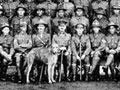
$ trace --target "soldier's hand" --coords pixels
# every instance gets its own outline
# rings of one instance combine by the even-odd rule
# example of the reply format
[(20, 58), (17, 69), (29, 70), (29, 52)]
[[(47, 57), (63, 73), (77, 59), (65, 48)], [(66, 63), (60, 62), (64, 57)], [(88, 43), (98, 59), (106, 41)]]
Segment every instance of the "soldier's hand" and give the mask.
[(69, 54), (69, 52), (67, 50), (65, 53), (65, 56), (68, 56)]
[(58, 49), (65, 51), (66, 49), (66, 47), (61, 47)]
[(93, 57), (93, 56), (95, 52), (96, 51), (92, 51), (91, 53), (91, 57)]
[(83, 54), (81, 57), (82, 60), (85, 59), (85, 55)]

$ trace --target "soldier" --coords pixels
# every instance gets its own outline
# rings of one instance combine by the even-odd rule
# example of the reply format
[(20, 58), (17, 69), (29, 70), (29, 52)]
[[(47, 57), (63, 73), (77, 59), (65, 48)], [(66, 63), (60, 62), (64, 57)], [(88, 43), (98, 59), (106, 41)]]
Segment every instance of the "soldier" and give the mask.
[(85, 16), (84, 15), (84, 8), (81, 6), (77, 6), (75, 10), (75, 16), (72, 17), (70, 21), (71, 26), (73, 27), (77, 25), (78, 23), (82, 23), (84, 25), (88, 28), (89, 26), (89, 19)]
[(9, 24), (8, 18), (5, 16), (5, 12), (4, 11), (3, 6), (0, 5), (0, 29), (2, 26), (3, 25), (6, 23)]
[(51, 32), (50, 31), (49, 29), (51, 25), (50, 22), (50, 17), (46, 16), (45, 13), (45, 9), (43, 8), (37, 8), (37, 10), (36, 8), (34, 12), (35, 16), (32, 20), (32, 24), (33, 26), (37, 24), (39, 21), (43, 20), (48, 26), (48, 27), (47, 30), (48, 28), (47, 32)]
[(67, 27), (69, 24), (69, 20), (66, 16), (65, 13), (66, 9), (59, 7), (58, 7), (57, 11), (56, 16), (52, 21), (53, 26), (52, 30), (54, 30), (53, 33), (55, 32), (56, 33), (57, 32), (56, 29), (57, 31), (58, 21), (62, 21), (63, 20), (67, 22)]
[(6, 80), (6, 73), (8, 65), (8, 64), (12, 63), (12, 56), (14, 52), (13, 45), (13, 38), (10, 33), (11, 31), (11, 29), (9, 25), (7, 24), (3, 24), (5, 25), (1, 28), (0, 43), (0, 50), (1, 62), (0, 60), (1, 64), (0, 67), (1, 71), (0, 69), (1, 77), (1, 79), (4, 80)]
[(90, 34), (91, 47), (92, 51), (91, 49), (92, 64), (92, 68), (90, 72), (88, 73), (94, 75), (95, 80), (96, 79), (99, 79), (99, 71), (97, 71), (97, 67), (98, 63), (100, 63), (101, 56), (104, 56), (102, 55), (105, 47), (104, 41), (105, 42), (103, 39), (105, 36), (102, 32), (101, 34), (101, 27), (99, 22), (95, 22), (95, 20), (92, 25), (92, 30), (94, 32)]
[[(62, 58), (66, 60), (62, 60), (64, 61), (62, 63), (60, 60), (61, 64), (63, 63), (65, 78), (66, 79), (69, 81), (69, 74), (71, 62), (71, 35), (65, 32), (66, 28), (66, 26), (67, 22), (64, 20), (60, 21), (58, 21), (58, 33), (53, 35), (52, 42), (53, 43), (58, 44), (58, 45), (60, 49), (60, 51), (64, 51), (64, 55), (62, 55), (66, 58)], [(63, 73), (59, 71), (59, 75), (61, 73)], [(59, 66), (61, 65), (59, 63), (58, 66), (60, 68)]]
[(83, 6), (84, 10), (85, 8), (85, 10), (87, 14), (89, 9), (90, 11), (91, 6), (90, 8), (91, 2), (93, 0), (70, 0), (74, 2), (75, 6), (79, 6), (79, 5)]
[(25, 24), (28, 25), (29, 31), (29, 33), (33, 32), (31, 30), (31, 24), (29, 16), (27, 16), (27, 12), (25, 7), (23, 6), (25, 5), (20, 4), (16, 9), (16, 14), (14, 15), (17, 15), (13, 17), (11, 21), (11, 26), (13, 27), (14, 31), (13, 35), (14, 34), (15, 35), (17, 31), (18, 29), (19, 31), (19, 27), (20, 23), (24, 22), (28, 22)]
[[(90, 66), (89, 56), (91, 48), (90, 39), (88, 35), (84, 34), (85, 28), (86, 27), (82, 24), (80, 23), (76, 25), (75, 29), (76, 31), (73, 37), (72, 38), (72, 54), (73, 52), (72, 60), (73, 58), (72, 65), (73, 77), (73, 81), (77, 80), (76, 79), (76, 70), (77, 64), (76, 66), (78, 60), (79, 62), (80, 60), (84, 61), (85, 65), (85, 71), (86, 69), (85, 74), (88, 75), (89, 70)], [(87, 81), (87, 76), (86, 78)], [(81, 57), (80, 55), (81, 53)]]
[[(33, 46), (31, 50), (28, 54), (26, 60), (29, 61), (37, 61), (35, 60), (42, 62), (40, 61), (44, 61), (41, 63), (44, 64), (42, 63), (46, 61), (41, 60), (41, 56), (44, 56), (40, 54), (45, 54), (40, 52), (43, 50), (45, 50), (43, 49), (49, 47), (50, 44), (51, 46), (50, 38), (50, 34), (46, 33), (46, 30), (48, 26), (43, 20), (40, 20), (36, 25), (35, 23), (36, 33), (32, 35)], [(28, 71), (29, 72), (31, 71), (29, 71), (32, 67), (33, 66), (28, 66), (30, 67)], [(31, 62), (29, 63), (33, 63), (35, 62)], [(29, 82), (28, 80), (27, 82)]]
[(23, 61), (23, 57), (24, 59), (31, 48), (32, 46), (32, 44), (31, 35), (28, 35), (27, 31), (28, 33), (28, 29), (26, 25), (25, 26), (25, 22), (23, 23), (21, 23), (19, 29), (19, 33), (16, 34), (14, 40), (14, 47), (15, 51), (16, 65), (19, 78), (18, 83), (21, 83), (22, 77), (23, 72), (22, 74), (21, 62), (25, 62)]
[(64, 0), (64, 2), (59, 4), (58, 7), (62, 7), (67, 10), (65, 12), (67, 17), (71, 18), (72, 14), (73, 16), (74, 9), (74, 5), (71, 1), (70, 3), (70, 0)]
[(102, 33), (106, 34), (106, 30), (105, 29), (107, 26), (109, 22), (107, 17), (106, 16), (105, 12), (103, 11), (99, 11), (98, 13), (97, 11), (94, 21), (96, 18), (99, 22), (102, 29)]
[(12, 18), (13, 14), (14, 16), (15, 10), (19, 4), (19, 1), (17, 0), (18, 1), (12, 0), (8, 0), (7, 2), (3, 3), (3, 6), (5, 10), (6, 14), (7, 17)]
[(109, 6), (108, 1), (102, 0), (96, 0), (92, 2), (92, 4), (93, 14), (97, 12), (99, 12), (99, 8), (101, 8), (106, 12), (104, 13), (108, 14)]
[(105, 73), (107, 73), (107, 69), (109, 66), (112, 74), (112, 78), (115, 79), (114, 74), (115, 76), (114, 67), (114, 59), (117, 57), (115, 57), (120, 51), (120, 39), (118, 35), (117, 36), (116, 31), (118, 27), (119, 26), (115, 25), (112, 21), (108, 26), (107, 28), (109, 32), (107, 36), (106, 36), (104, 40), (106, 41), (106, 46), (105, 51), (107, 54), (107, 60), (103, 69), (104, 69)]
[[(113, 9), (113, 15), (111, 15), (111, 17), (109, 19), (110, 22), (114, 22), (116, 25), (120, 26), (120, 19), (119, 21), (120, 17), (120, 5), (116, 6), (114, 6)], [(118, 29), (117, 33), (119, 34), (120, 32)]]
[(52, 3), (52, 0), (46, 0), (46, 1), (37, 5), (37, 8), (44, 8), (46, 13), (48, 16), (55, 17), (55, 11), (57, 7), (57, 3), (56, 5), (53, 1)]

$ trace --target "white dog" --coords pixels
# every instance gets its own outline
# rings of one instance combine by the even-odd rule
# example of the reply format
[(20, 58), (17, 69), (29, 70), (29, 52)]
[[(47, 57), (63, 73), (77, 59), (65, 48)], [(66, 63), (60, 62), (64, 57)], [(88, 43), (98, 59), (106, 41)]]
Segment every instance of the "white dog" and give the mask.
[[(41, 52), (40, 57), (36, 57), (40, 59), (38, 60), (44, 61), (45, 59), (48, 61), (44, 63), (48, 64), (48, 82), (51, 83), (55, 82), (54, 77), (54, 71), (58, 58), (58, 56), (59, 48), (57, 44), (52, 44), (52, 48), (51, 46), (50, 49), (47, 49), (43, 50), (45, 49), (41, 50)], [(35, 58), (31, 59), (26, 59), (27, 63), (27, 75), (26, 80), (28, 84), (30, 82), (29, 79), (30, 72), (32, 68)], [(45, 54), (42, 53), (43, 51), (44, 53)]]

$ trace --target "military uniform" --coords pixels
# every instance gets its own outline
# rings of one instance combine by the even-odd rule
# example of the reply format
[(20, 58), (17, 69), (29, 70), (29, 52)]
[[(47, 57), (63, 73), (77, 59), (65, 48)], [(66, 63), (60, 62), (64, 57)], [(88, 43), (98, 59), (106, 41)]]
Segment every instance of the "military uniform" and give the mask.
[(83, 16), (79, 17), (77, 16), (73, 16), (70, 21), (71, 25), (74, 26), (78, 24), (79, 23), (86, 25), (84, 26), (89, 26), (89, 21), (87, 17)]
[[(1, 34), (0, 37), (0, 53), (1, 59), (0, 63), (1, 61), (0, 65), (1, 63), (0, 67), (1, 65), (0, 69), (2, 69), (0, 71), (2, 80), (5, 80), (6, 78), (6, 73), (9, 61), (10, 62), (12, 62), (12, 56), (14, 52), (13, 45), (13, 38), (10, 34), (6, 35)], [(2, 30), (7, 27), (9, 28), (9, 26), (5, 25), (7, 26), (3, 26), (2, 29)]]
[(82, 5), (86, 12), (87, 13), (90, 7), (91, 1), (92, 0), (71, 0), (74, 2), (75, 6), (77, 6)]
[(111, 7), (115, 8), (113, 7), (120, 5), (120, 0), (111, 0), (110, 5), (111, 3)]
[(46, 1), (46, 2), (41, 3), (37, 5), (37, 8), (41, 8), (41, 7), (45, 9), (46, 10), (46, 14), (53, 17), (55, 16), (55, 11), (57, 7), (57, 3), (56, 5), (55, 3), (51, 1), (51, 2)]
[[(58, 61), (58, 66), (60, 66), (60, 62), (62, 63), (63, 63), (65, 77), (68, 81), (69, 79), (69, 74), (71, 62), (71, 35), (66, 33), (65, 31), (64, 33), (58, 32), (58, 34), (54, 34), (52, 40), (53, 45), (54, 43), (58, 45), (61, 51), (63, 50), (63, 55), (64, 53), (63, 57), (63, 61), (64, 62), (59, 61), (60, 59), (58, 60), (59, 62)], [(65, 50), (61, 49), (64, 48), (65, 48)]]
[(105, 46), (103, 38), (105, 37), (105, 35), (101, 33), (96, 34), (98, 35), (92, 34), (90, 34), (90, 38), (92, 51), (91, 50), (92, 64), (92, 69), (90, 73), (93, 73), (96, 68), (97, 65), (100, 60), (100, 56), (101, 56), (104, 50)]
[[(109, 6), (107, 1), (99, 0), (95, 1), (92, 3), (92, 8), (94, 11), (95, 12), (99, 12), (99, 8), (102, 8), (104, 11), (108, 11)], [(108, 12), (106, 12), (106, 13), (107, 13)]]
[(62, 8), (66, 9), (65, 13), (67, 17), (71, 17), (73, 15), (74, 9), (74, 4), (70, 2), (64, 2), (61, 4), (57, 6), (60, 7), (64, 7)]
[(30, 48), (32, 47), (32, 43), (31, 36), (26, 33), (23, 34), (19, 33), (20, 34), (16, 34), (14, 39), (14, 43), (12, 44), (14, 44), (14, 48), (16, 52), (15, 51), (16, 65), (19, 78), (18, 82), (20, 83), (22, 78), (22, 73), (23, 75), (22, 71), (22, 68), (20, 68), (21, 66), (21, 59), (22, 61), (24, 57), (25, 58), (27, 54), (28, 53)]
[(15, 11), (15, 10), (19, 4), (19, 2), (17, 1), (13, 2), (7, 2), (3, 3), (3, 6), (5, 10), (6, 14), (6, 16), (10, 17), (10, 18), (14, 15)]
[[(86, 71), (85, 70), (87, 76), (89, 66), (90, 66), (89, 58), (89, 54), (91, 49), (90, 40), (88, 35), (84, 35), (84, 33), (80, 38), (78, 35), (74, 35), (72, 38), (72, 50), (73, 58), (72, 56), (73, 61), (72, 61), (73, 75), (73, 80), (75, 80), (76, 72), (76, 67), (77, 59), (77, 55), (78, 57), (81, 52), (81, 55), (85, 55), (85, 59), (84, 59)], [(81, 56), (80, 57), (81, 59)]]

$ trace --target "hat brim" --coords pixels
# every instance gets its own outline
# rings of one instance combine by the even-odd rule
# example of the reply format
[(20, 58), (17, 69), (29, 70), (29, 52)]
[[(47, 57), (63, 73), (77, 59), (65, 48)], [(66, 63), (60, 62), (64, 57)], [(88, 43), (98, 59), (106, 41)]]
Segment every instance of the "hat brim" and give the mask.
[(82, 9), (80, 10), (85, 11), (85, 9), (80, 7), (76, 8), (74, 11), (75, 13), (78, 9)]
[(7, 27), (11, 30), (13, 28), (9, 26), (4, 26), (0, 28), (2, 29), (0, 30), (2, 30)]
[(56, 9), (56, 12), (59, 12), (61, 10), (66, 11), (66, 9), (61, 9), (63, 8), (59, 9)]
[(26, 12), (28, 10), (24, 7), (17, 7), (16, 10), (17, 12), (19, 8), (23, 8)]
[(106, 30), (109, 30), (111, 26), (114, 26), (116, 29), (120, 26), (116, 25), (110, 25), (106, 27)]
[(41, 25), (45, 25), (43, 26), (48, 27), (48, 25), (44, 23), (38, 23), (33, 26), (37, 29), (38, 26)]

